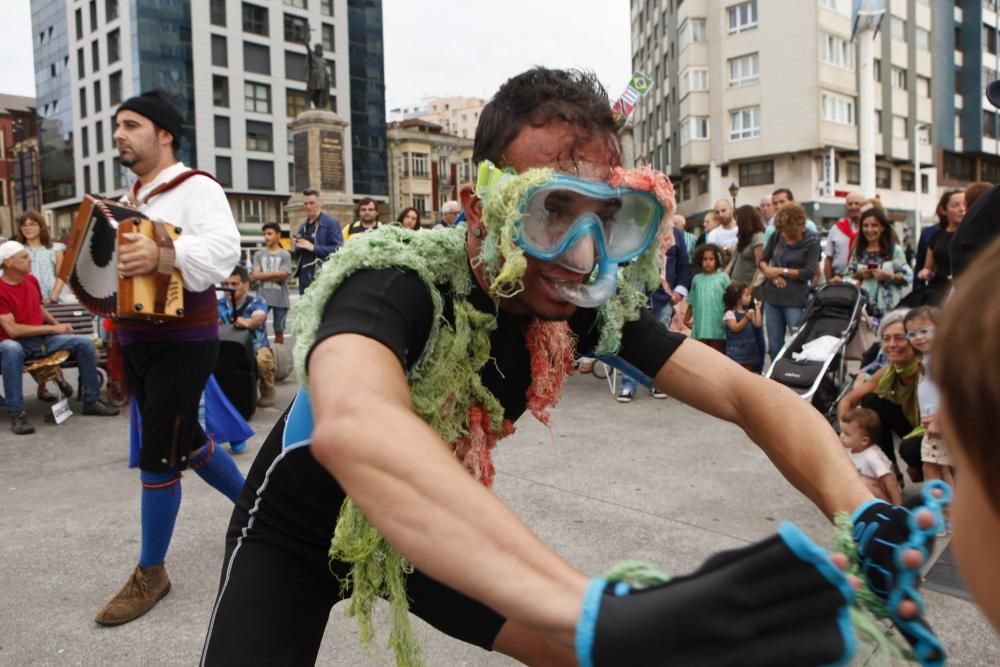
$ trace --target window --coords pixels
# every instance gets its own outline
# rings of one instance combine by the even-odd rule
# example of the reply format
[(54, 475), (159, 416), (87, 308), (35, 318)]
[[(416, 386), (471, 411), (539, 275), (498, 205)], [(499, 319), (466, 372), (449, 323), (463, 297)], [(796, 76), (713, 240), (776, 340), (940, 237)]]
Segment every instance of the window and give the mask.
[(284, 37), (285, 41), (297, 43), (309, 42), (309, 33), (308, 22), (305, 18), (286, 13), (284, 15)]
[(852, 43), (839, 37), (827, 34), (822, 34), (822, 47), (823, 61), (828, 64), (852, 70), (855, 68), (855, 58), (854, 47)]
[(927, 51), (931, 49), (930, 42), (930, 35), (929, 31), (918, 27), (915, 32), (916, 32), (915, 42), (918, 49)]
[(845, 16), (851, 16), (851, 4), (850, 0), (822, 0), (821, 5)]
[(83, 169), (84, 189), (84, 193), (89, 193), (93, 192), (91, 186), (91, 169), (89, 165), (85, 165)]
[(230, 157), (216, 156), (215, 161), (215, 176), (219, 183), (224, 187), (232, 187), (232, 163)]
[(975, 180), (975, 163), (974, 158), (958, 154), (945, 152), (943, 163), (943, 173), (945, 178), (951, 180), (970, 181)]
[(705, 42), (707, 39), (705, 19), (697, 18), (693, 18), (684, 20), (679, 27), (678, 32), (678, 51), (683, 51), (691, 43)]
[(244, 2), (242, 7), (243, 31), (264, 36), (269, 36), (268, 21), (268, 8), (262, 7)]
[(83, 118), (87, 116), (86, 89), (84, 86), (79, 89), (79, 97), (80, 117)]
[(983, 110), (983, 136), (990, 138), (997, 138), (997, 115), (993, 112)]
[(92, 72), (96, 73), (100, 68), (99, 46), (99, 42), (95, 40), (91, 43)]
[(857, 162), (852, 162), (848, 161), (846, 164), (846, 175), (847, 183), (850, 184), (856, 185), (860, 184), (860, 164)]
[(708, 70), (704, 68), (688, 69), (681, 77), (681, 96), (683, 97), (687, 92), (708, 90)]
[(109, 104), (113, 106), (119, 104), (122, 100), (122, 86), (121, 88), (122, 76), (121, 71), (116, 71), (109, 76)]
[(302, 9), (307, 9), (307, 0), (284, 0), (284, 4), (291, 7)]
[(248, 188), (255, 189), (274, 190), (274, 174), (273, 161), (257, 160), (249, 159), (247, 163)]
[(91, 32), (96, 32), (98, 28), (97, 4), (96, 0), (90, 0), (89, 6), (89, 10), (90, 28)]
[(416, 177), (425, 177), (429, 175), (428, 158), (428, 154), (418, 153), (412, 153), (412, 175)]
[(891, 69), (891, 83), (892, 87), (904, 91), (908, 90), (907, 73), (905, 69), (893, 66)]
[[(980, 179), (991, 182), (995, 184), (1000, 182), (1000, 164), (992, 161), (984, 159), (981, 163), (981, 174)], [(927, 192), (926, 182), (923, 186), (924, 192)], [(925, 178), (927, 176), (923, 173), (921, 177)]]
[(120, 59), (120, 33), (119, 29), (116, 29), (107, 34), (107, 60), (109, 64), (116, 62)]
[(686, 200), (690, 199), (691, 195), (691, 178), (686, 178), (682, 180), (681, 195), (682, 200)]
[(289, 51), (285, 51), (285, 78), (298, 81), (306, 81), (306, 56), (303, 54)]
[(329, 24), (323, 23), (321, 27), (322, 33), (322, 43), (324, 51), (330, 53), (335, 53), (335, 33), (334, 26)]
[(741, 186), (765, 185), (774, 183), (774, 164), (772, 160), (762, 160), (764, 161), (747, 162), (739, 165), (739, 180)]
[(758, 19), (757, 10), (757, 0), (752, 0), (737, 4), (728, 8), (729, 33), (736, 33), (756, 27)]
[(228, 79), (227, 77), (215, 75), (213, 78), (213, 102), (214, 106), (223, 107), (229, 107), (229, 98)]
[(94, 109), (96, 113), (102, 110), (102, 94), (101, 85), (100, 81), (95, 81), (93, 85), (93, 89)]
[(909, 134), (908, 129), (909, 125), (907, 117), (897, 115), (893, 115), (893, 128), (892, 130), (894, 138), (908, 138)]
[(893, 40), (906, 41), (907, 24), (906, 20), (893, 15), (891, 18), (891, 34)]
[(730, 140), (734, 141), (759, 137), (760, 135), (760, 106), (754, 106), (730, 112)]
[(991, 82), (997, 79), (998, 75), (997, 70), (987, 67), (982, 67), (982, 86), (984, 90), (989, 86)]
[(997, 54), (997, 32), (994, 27), (983, 24), (983, 39), (984, 49), (989, 53), (995, 55)]
[(96, 152), (99, 154), (104, 151), (104, 128), (103, 121), (97, 121), (95, 125), (95, 132)]
[(891, 189), (892, 185), (891, 178), (891, 169), (888, 167), (880, 166), (876, 166), (876, 188)]
[(334, 4), (333, 0), (320, 0), (320, 10), (322, 15), (327, 16), (334, 16)]
[(413, 195), (412, 200), (412, 205), (418, 212), (420, 217), (422, 218), (428, 214), (428, 195)]
[(225, 36), (212, 34), (211, 37), (211, 61), (213, 66), (228, 67), (227, 40)]
[(243, 60), (244, 70), (248, 72), (263, 74), (267, 75), (271, 74), (269, 46), (248, 42), (243, 42)]
[(249, 82), (245, 82), (245, 110), (254, 112), (265, 113), (271, 113), (270, 85)]
[(286, 115), (290, 118), (295, 118), (300, 113), (304, 111), (308, 108), (308, 102), (307, 93), (303, 91), (291, 89), (286, 89)]
[(226, 0), (210, 0), (210, 23), (217, 26), (224, 27), (226, 26)]
[(84, 48), (77, 48), (77, 64), (78, 78), (83, 78), (85, 75), (85, 65)]
[(236, 213), (238, 221), (246, 223), (257, 222), (255, 223), (263, 222), (264, 211), (266, 210), (266, 202), (259, 199), (241, 199), (237, 200), (238, 205)]
[(104, 193), (106, 189), (106, 183), (105, 172), (103, 167), (103, 163), (99, 163), (95, 165), (97, 171), (98, 181), (98, 192)]
[(126, 181), (124, 169), (121, 164), (120, 159), (117, 155), (112, 158), (112, 175), (113, 187), (117, 190), (123, 189)]
[(75, 35), (77, 40), (81, 40), (83, 37), (83, 24), (82, 9), (78, 7), (75, 12)]
[(730, 86), (737, 86), (744, 85), (755, 82), (759, 80), (759, 53), (753, 53), (729, 59), (729, 64)]
[(682, 121), (681, 128), (681, 145), (685, 144), (692, 140), (704, 140), (709, 138), (709, 118), (705, 117), (691, 117), (686, 121)]
[(927, 77), (916, 75), (916, 87), (917, 95), (923, 97), (930, 98), (931, 94), (931, 80)]
[(246, 120), (246, 146), (247, 150), (264, 152), (271, 152), (273, 143), (272, 136), (272, 127), (271, 123), (265, 122)]
[(900, 184), (902, 190), (911, 192), (915, 190), (915, 183), (914, 172), (909, 170), (900, 170)]
[(225, 116), (214, 116), (214, 138), (216, 147), (228, 148), (231, 147), (231, 138), (230, 119)]
[(82, 155), (84, 158), (88, 157), (90, 152), (89, 147), (89, 129), (87, 126), (83, 126), (81, 130), (81, 143)]
[(822, 114), (824, 120), (842, 124), (851, 125), (855, 125), (855, 103), (853, 99), (827, 93), (823, 93), (822, 98)]

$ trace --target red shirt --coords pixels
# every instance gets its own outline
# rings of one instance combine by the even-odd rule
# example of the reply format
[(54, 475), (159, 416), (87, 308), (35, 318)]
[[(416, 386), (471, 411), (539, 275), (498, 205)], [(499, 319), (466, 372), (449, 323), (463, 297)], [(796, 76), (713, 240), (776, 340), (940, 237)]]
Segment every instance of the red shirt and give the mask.
[[(21, 283), (17, 285), (12, 285), (0, 278), (0, 315), (12, 314), (16, 323), (26, 325), (40, 325), (44, 323), (41, 306), (42, 299), (39, 284), (36, 278), (30, 274), (25, 274)], [(9, 338), (4, 329), (0, 326), (0, 340), (5, 340)]]

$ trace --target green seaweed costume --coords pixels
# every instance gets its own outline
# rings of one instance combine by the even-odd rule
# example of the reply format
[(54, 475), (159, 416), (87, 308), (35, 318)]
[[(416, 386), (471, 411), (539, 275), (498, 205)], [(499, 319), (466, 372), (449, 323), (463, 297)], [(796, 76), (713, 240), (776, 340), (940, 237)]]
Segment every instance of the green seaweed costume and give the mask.
[[(490, 451), (498, 439), (513, 432), (513, 426), (503, 420), (503, 406), (484, 386), (478, 373), (490, 357), (490, 335), (497, 325), (496, 315), (479, 311), (468, 300), (473, 284), (465, 227), (416, 232), (389, 225), (352, 240), (329, 259), (294, 309), (295, 365), (301, 385), (309, 386), (305, 359), (314, 344), (326, 302), (345, 279), (359, 270), (395, 268), (414, 271), (427, 286), (433, 301), (433, 321), (426, 346), (408, 376), (413, 411), (430, 425), (476, 478), (489, 487), (494, 475)], [(410, 628), (404, 579), (412, 567), (384, 538), (348, 497), (341, 507), (329, 555), (352, 566), (343, 586), (353, 588), (348, 614), (357, 617), (362, 645), (369, 645), (373, 635), (372, 616), (374, 602), (379, 596), (390, 601), (392, 620), (389, 642), (399, 665), (423, 664), (422, 651)], [(520, 175), (498, 171), (480, 179), (477, 193), (483, 201), (487, 232), (480, 255), (471, 262), (483, 268), (491, 296), (497, 299), (518, 293), (527, 262), (516, 242), (520, 203), (528, 190), (552, 177), (551, 169), (532, 169)], [(546, 407), (554, 404), (572, 362), (572, 342), (567, 323), (536, 322), (526, 332), (526, 341), (532, 353), (532, 385), (528, 392), (528, 407), (537, 418), (547, 423)], [(600, 331), (597, 354), (612, 354), (619, 350), (623, 323), (636, 319), (646, 300), (642, 289), (658, 284), (656, 248), (654, 243), (619, 278), (618, 292), (599, 309), (597, 321)], [(451, 296), (454, 314), (450, 322), (442, 315), (446, 292)]]

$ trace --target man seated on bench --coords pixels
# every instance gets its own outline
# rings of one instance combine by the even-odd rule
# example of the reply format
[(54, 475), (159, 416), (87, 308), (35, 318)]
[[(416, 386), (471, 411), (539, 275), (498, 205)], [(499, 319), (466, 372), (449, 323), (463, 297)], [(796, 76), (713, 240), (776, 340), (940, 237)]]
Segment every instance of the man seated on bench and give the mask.
[(112, 416), (119, 414), (118, 410), (107, 405), (98, 398), (100, 385), (96, 365), (96, 353), (92, 339), (86, 336), (72, 335), (71, 325), (59, 323), (41, 304), (42, 297), (38, 281), (30, 274), (31, 262), (29, 254), (23, 245), (15, 241), (8, 241), (0, 245), (0, 366), (2, 370), (6, 410), (11, 419), (11, 430), (18, 435), (34, 433), (34, 428), (27, 419), (24, 409), (23, 386), (23, 372), (25, 360), (44, 356), (60, 350), (67, 350), (78, 364), (82, 383), (83, 415)]
[(250, 330), (256, 358), (257, 372), (260, 390), (259, 407), (269, 407), (274, 406), (276, 361), (270, 346), (266, 330), (267, 305), (260, 297), (248, 295), (250, 284), (248, 271), (243, 265), (236, 265), (229, 277), (223, 283), (223, 287), (233, 290), (232, 298), (228, 295), (219, 300), (219, 315), (221, 323), (232, 325), (236, 328)]

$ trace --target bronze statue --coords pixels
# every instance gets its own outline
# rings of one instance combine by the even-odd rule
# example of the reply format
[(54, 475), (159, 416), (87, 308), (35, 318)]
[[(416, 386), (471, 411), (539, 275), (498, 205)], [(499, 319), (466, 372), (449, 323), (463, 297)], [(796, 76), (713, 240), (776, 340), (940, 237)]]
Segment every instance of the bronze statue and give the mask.
[(326, 61), (323, 56), (323, 45), (318, 43), (309, 51), (308, 32), (301, 42), (307, 47), (306, 64), (307, 103), (314, 108), (321, 109), (330, 109), (330, 75)]

